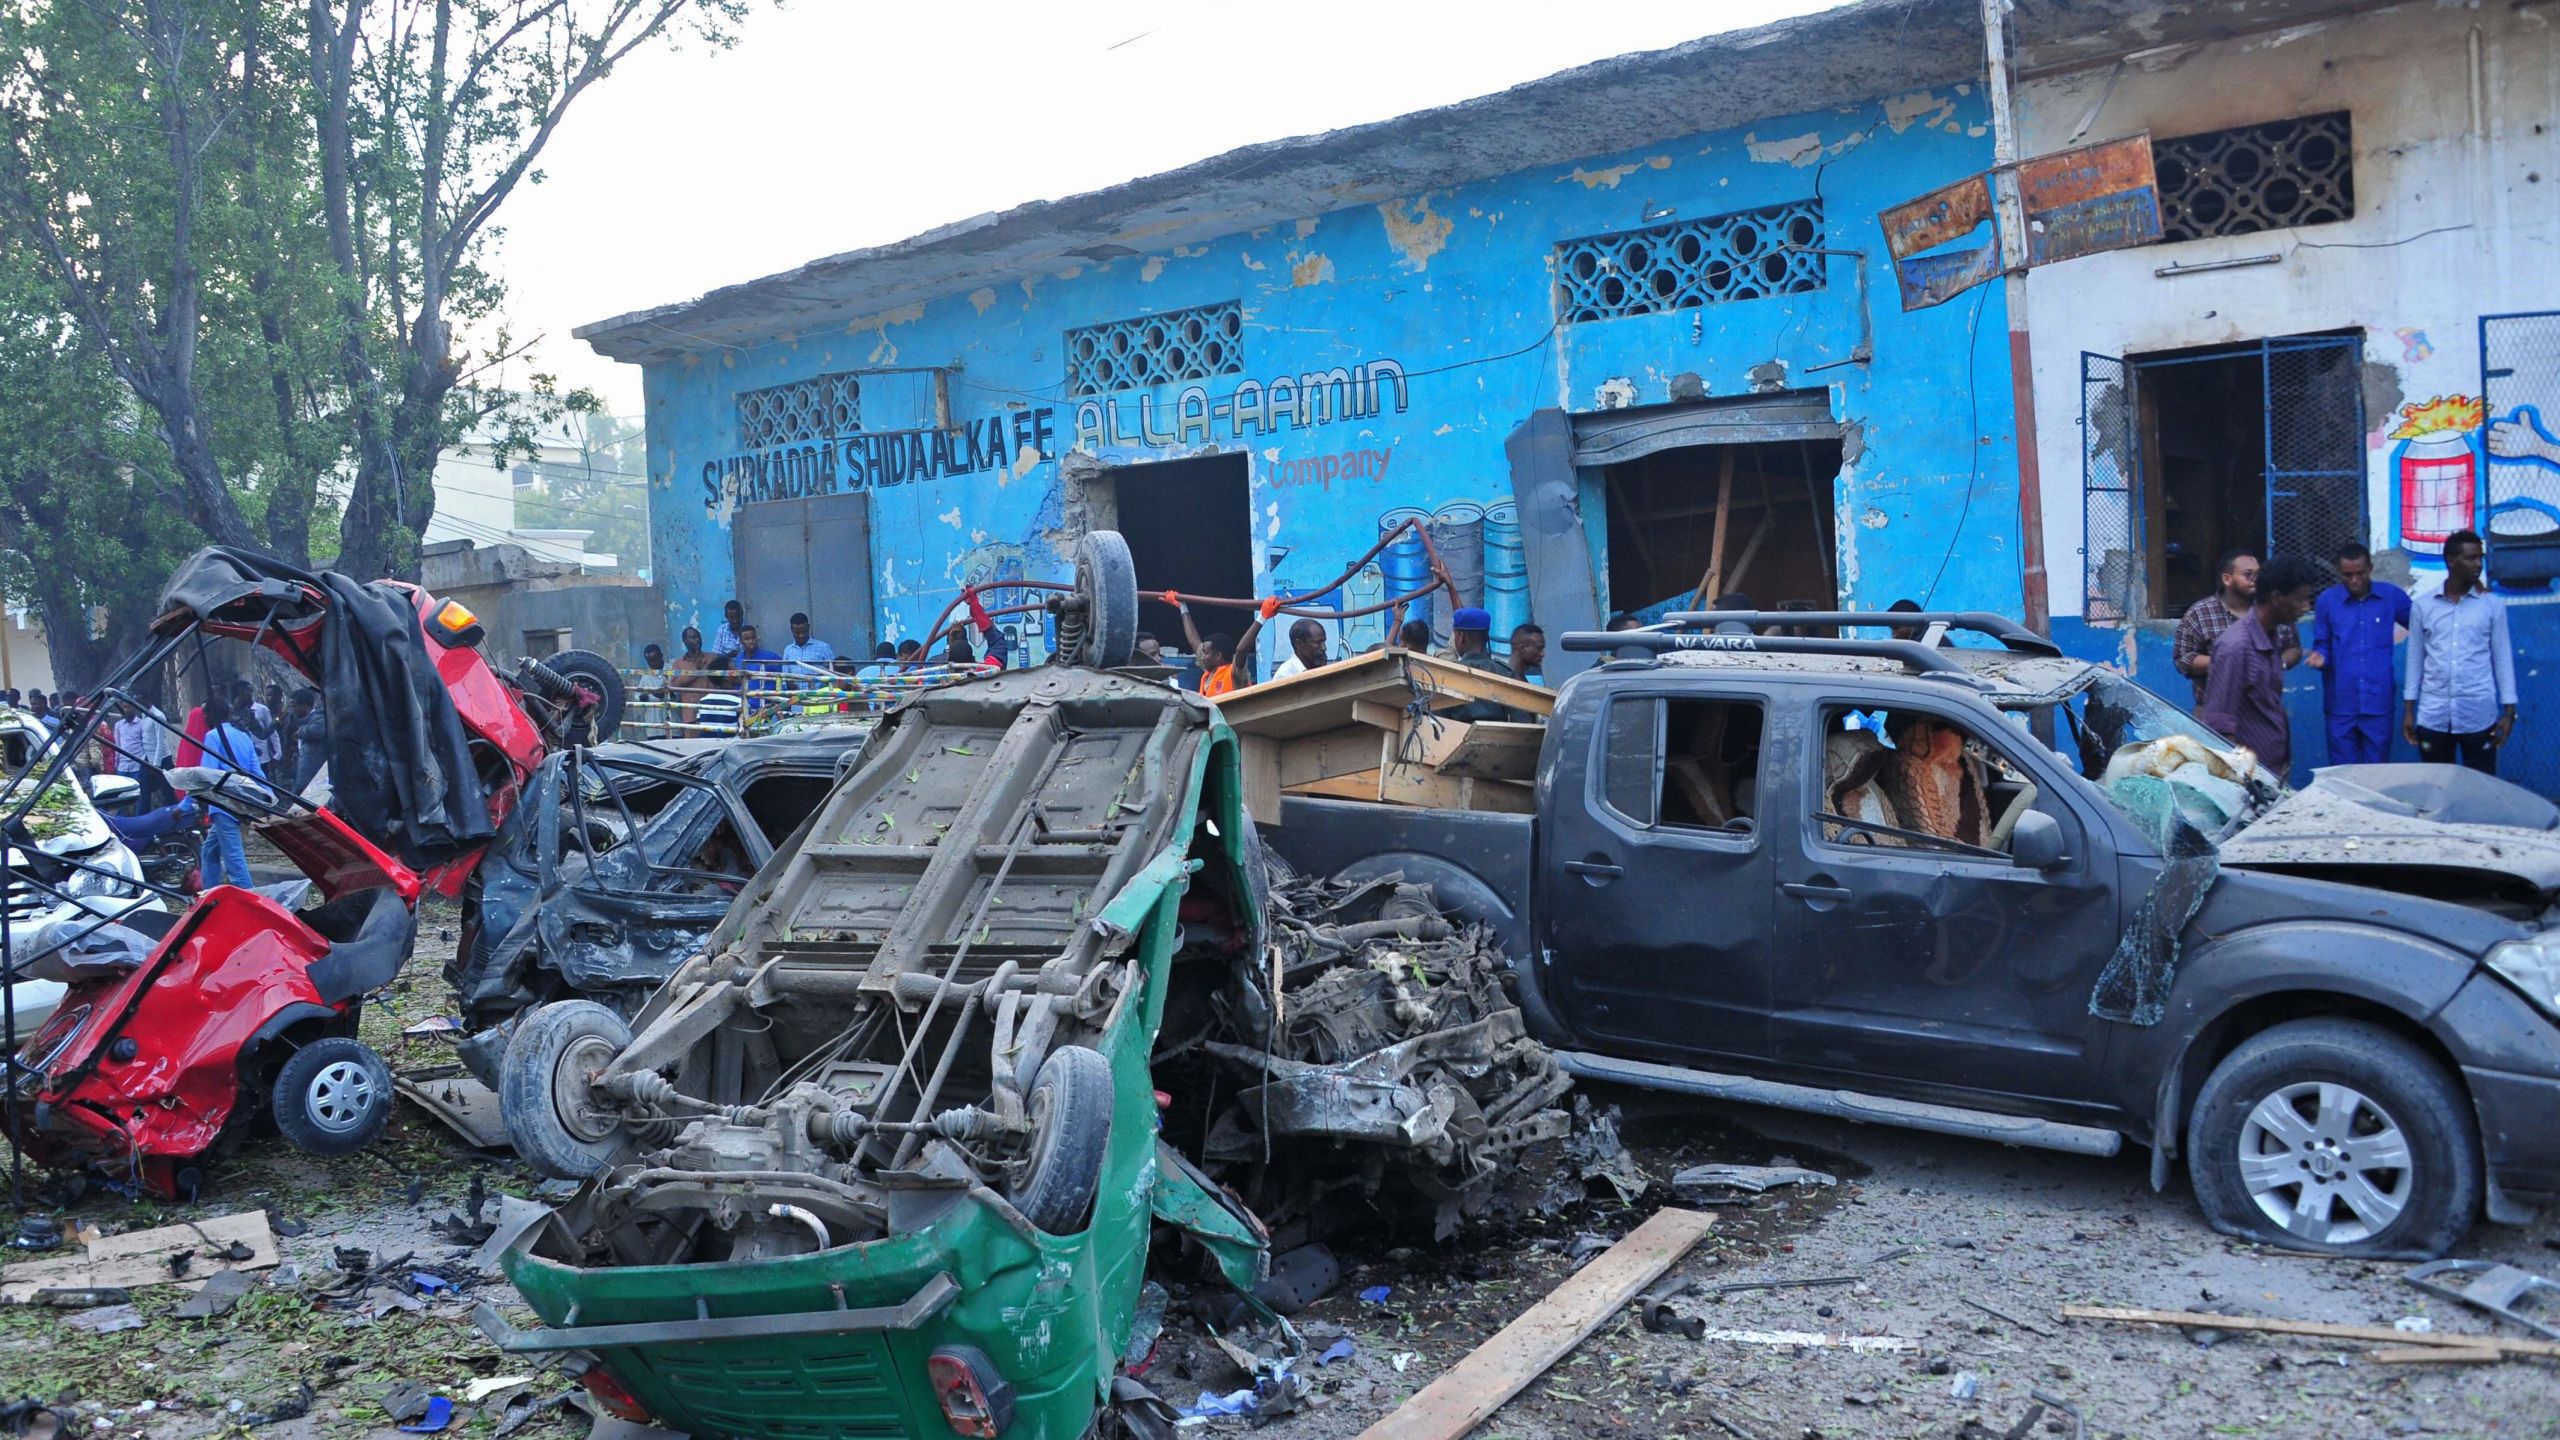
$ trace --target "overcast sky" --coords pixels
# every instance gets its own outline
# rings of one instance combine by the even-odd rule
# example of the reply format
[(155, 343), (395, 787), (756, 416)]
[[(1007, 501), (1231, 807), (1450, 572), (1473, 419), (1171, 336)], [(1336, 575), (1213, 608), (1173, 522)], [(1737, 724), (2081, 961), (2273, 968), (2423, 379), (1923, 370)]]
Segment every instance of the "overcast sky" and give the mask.
[(569, 336), (571, 328), (1017, 204), (1100, 188), (1263, 140), (1340, 128), (1480, 95), (1597, 59), (1826, 8), (1840, 0), (1718, 0), (1610, 15), (1604, 24), (1575, 24), (1585, 14), (1524, 0), (1300, 0), (1253, 6), (1197, 0), (1088, 0), (1072, 5), (1005, 0), (878, 4), (855, 0), (796, 0), (752, 15), (736, 48), (659, 50), (631, 62), (581, 99), (544, 157), (545, 182), (520, 189), (501, 216), (515, 330), (542, 338), (534, 363), (571, 384), (597, 387), (614, 413), (639, 412), (639, 369), (606, 361)]

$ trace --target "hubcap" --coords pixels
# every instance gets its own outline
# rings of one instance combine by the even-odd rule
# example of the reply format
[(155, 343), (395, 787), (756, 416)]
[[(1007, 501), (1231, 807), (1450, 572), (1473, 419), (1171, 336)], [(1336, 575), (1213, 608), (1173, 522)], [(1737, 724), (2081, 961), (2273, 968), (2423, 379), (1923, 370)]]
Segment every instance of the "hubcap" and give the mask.
[(2251, 1110), (2238, 1140), (2238, 1158), (2244, 1185), (2261, 1212), (2286, 1232), (2313, 1244), (2346, 1245), (2369, 1239), (2394, 1223), (2414, 1198), (2416, 1178), (2406, 1137), (2399, 1123), (2373, 1099), (2349, 1086), (2328, 1082), (2305, 1082), (2277, 1089)]
[(359, 1127), (375, 1105), (377, 1094), (374, 1080), (365, 1067), (352, 1061), (337, 1061), (323, 1067), (315, 1074), (308, 1088), (306, 1108), (315, 1125), (331, 1133), (346, 1133)]
[(553, 1074), (553, 1105), (566, 1130), (577, 1140), (591, 1145), (614, 1135), (617, 1119), (594, 1103), (591, 1081), (610, 1064), (619, 1050), (612, 1042), (598, 1035), (577, 1036), (564, 1050)]

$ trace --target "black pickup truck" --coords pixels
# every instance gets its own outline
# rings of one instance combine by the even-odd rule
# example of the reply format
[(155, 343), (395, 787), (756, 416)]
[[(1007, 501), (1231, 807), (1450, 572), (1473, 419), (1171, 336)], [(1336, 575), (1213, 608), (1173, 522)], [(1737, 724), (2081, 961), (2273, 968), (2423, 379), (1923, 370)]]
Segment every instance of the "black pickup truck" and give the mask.
[[(1530, 1029), (1582, 1077), (2101, 1155), (2149, 1144), (2157, 1187), (2183, 1154), (2206, 1217), (2224, 1232), (2292, 1247), (2370, 1256), (2441, 1256), (2479, 1215), (2516, 1224), (2560, 1193), (2560, 808), (2517, 787), (2455, 767), (2389, 765), (2327, 769), (2296, 793), (2163, 699), (1992, 614), (1717, 614), (1678, 616), (1655, 630), (1566, 637), (1563, 647), (1608, 657), (1563, 685), (1537, 765), (1535, 815), (1502, 815), (1290, 797), (1264, 842), (1298, 871), (1355, 877), (1401, 870), (1504, 937)], [(1903, 639), (1825, 637), (1892, 623)]]

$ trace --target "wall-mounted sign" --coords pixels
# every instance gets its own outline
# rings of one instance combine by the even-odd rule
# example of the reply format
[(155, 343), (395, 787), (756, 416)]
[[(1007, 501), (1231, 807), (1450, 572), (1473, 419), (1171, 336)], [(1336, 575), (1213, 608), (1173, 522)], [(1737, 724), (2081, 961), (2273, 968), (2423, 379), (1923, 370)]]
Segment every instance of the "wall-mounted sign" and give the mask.
[[(1935, 305), (1999, 274), (1998, 239), (1989, 186), (1985, 177), (1977, 174), (1883, 211), (1880, 216), (1906, 311)], [(1978, 237), (1978, 243), (1959, 243)]]
[(2027, 259), (2031, 266), (2157, 242), (2161, 235), (2161, 217), (2148, 133), (2021, 161), (2017, 171), (2027, 230)]

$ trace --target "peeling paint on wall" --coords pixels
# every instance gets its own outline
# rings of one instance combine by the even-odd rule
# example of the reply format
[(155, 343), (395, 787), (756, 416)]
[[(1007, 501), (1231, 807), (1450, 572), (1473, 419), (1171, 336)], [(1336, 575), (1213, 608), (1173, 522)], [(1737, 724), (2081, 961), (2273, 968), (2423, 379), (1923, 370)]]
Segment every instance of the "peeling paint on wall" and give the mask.
[(1417, 272), (1426, 269), (1430, 259), (1444, 248), (1454, 228), (1454, 221), (1433, 212), (1428, 195), (1405, 201), (1391, 201), (1378, 207), (1390, 244), (1403, 258), (1404, 262)]
[(991, 287), (981, 287), (970, 294), (969, 299), (977, 314), (984, 315), (992, 308), (996, 301), (996, 291)]
[(1298, 288), (1330, 283), (1335, 277), (1333, 262), (1322, 253), (1313, 253), (1293, 261), (1291, 266), (1292, 288)]
[(1871, 505), (1864, 508), (1859, 517), (1858, 524), (1870, 530), (1881, 530), (1890, 523), (1890, 518), (1886, 512), (1880, 508)]
[(1611, 377), (1594, 388), (1594, 403), (1596, 408), (1603, 410), (1623, 409), (1633, 406), (1637, 399), (1637, 389), (1632, 379), (1625, 377)]
[(1923, 90), (1885, 100), (1883, 106), (1886, 124), (1897, 134), (1906, 131), (1916, 122), (1935, 129), (1953, 119), (1955, 111), (1955, 101), (1930, 90)]
[(1823, 143), (1818, 131), (1799, 135), (1763, 141), (1755, 134), (1746, 134), (1745, 149), (1755, 163), (1780, 163), (1796, 166), (1810, 165), (1822, 153)]
[(1588, 189), (1608, 188), (1613, 189), (1625, 178), (1640, 168), (1638, 163), (1630, 163), (1589, 171), (1578, 167), (1558, 178), (1556, 183), (1576, 182)]
[(1164, 271), (1167, 261), (1163, 256), (1149, 257), (1141, 269), (1139, 278), (1143, 282), (1151, 283), (1160, 277)]

